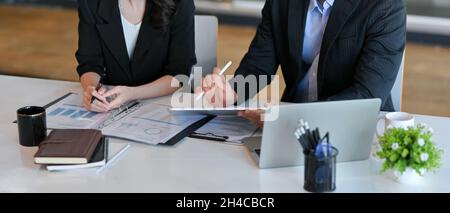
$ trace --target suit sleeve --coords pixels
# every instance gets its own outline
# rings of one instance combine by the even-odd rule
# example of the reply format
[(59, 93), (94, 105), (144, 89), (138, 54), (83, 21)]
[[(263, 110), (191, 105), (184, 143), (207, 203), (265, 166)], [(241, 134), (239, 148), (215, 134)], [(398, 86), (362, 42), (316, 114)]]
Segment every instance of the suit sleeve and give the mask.
[(365, 43), (359, 60), (357, 64), (352, 86), (337, 94), (327, 99), (331, 101), (338, 100), (380, 98), (384, 105), (390, 96), (390, 93), (395, 82), (402, 59), (405, 47), (406, 37), (406, 9), (404, 0), (382, 0), (377, 2), (377, 6), (369, 19), (368, 29), (366, 33)]
[(195, 23), (194, 14), (195, 8), (194, 4), (192, 0), (183, 0), (179, 2), (177, 11), (173, 18), (173, 22), (170, 27), (170, 41), (168, 55), (168, 62), (164, 68), (164, 74), (174, 76), (179, 75), (185, 75), (189, 76), (193, 65), (196, 64), (195, 45)]
[(99, 36), (97, 31), (95, 21), (88, 4), (88, 1), (84, 0), (78, 0), (78, 9), (79, 21), (78, 30), (79, 34), (78, 49), (75, 55), (78, 62), (77, 71), (80, 77), (87, 72), (94, 72), (103, 75), (104, 71), (104, 64), (103, 53), (101, 47)]
[[(252, 75), (256, 76), (257, 80), (261, 76), (267, 76), (267, 78), (270, 82), (272, 76), (275, 75), (279, 64), (275, 50), (275, 47), (273, 35), (272, 8), (272, 0), (267, 0), (264, 7), (262, 11), (262, 22), (258, 25), (256, 35), (252, 41), (248, 51), (244, 57), (240, 65), (235, 74), (235, 77), (241, 76), (246, 77)], [(256, 94), (249, 93), (248, 88), (246, 88), (246, 95), (245, 99), (250, 98)], [(258, 81), (258, 91), (264, 88), (267, 85), (259, 85)], [(235, 90), (237, 90), (237, 84), (234, 85)]]

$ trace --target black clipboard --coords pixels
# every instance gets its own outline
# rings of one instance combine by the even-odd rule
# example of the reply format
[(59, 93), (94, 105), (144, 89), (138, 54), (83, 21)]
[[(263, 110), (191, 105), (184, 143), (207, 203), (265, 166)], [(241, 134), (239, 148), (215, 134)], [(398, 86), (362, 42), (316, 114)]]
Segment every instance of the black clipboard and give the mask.
[(202, 134), (195, 132), (193, 132), (189, 137), (198, 139), (209, 140), (221, 142), (228, 142), (226, 141), (230, 138), (227, 136), (221, 136), (210, 133), (206, 134)]
[(53, 101), (49, 103), (44, 106), (42, 106), (46, 109), (52, 106), (60, 101), (64, 99), (72, 94), (75, 94), (73, 93), (68, 93), (64, 95), (57, 99), (56, 99)]
[[(69, 92), (71, 93), (68, 93), (58, 98), (43, 106), (43, 108), (47, 109), (60, 101), (64, 99), (74, 93)], [(14, 121), (13, 122), (13, 123), (17, 123), (17, 120), (16, 120)]]
[(210, 121), (216, 117), (214, 116), (208, 116), (204, 118), (191, 125), (187, 128), (182, 131), (172, 138), (167, 141), (168, 142), (158, 144), (158, 145), (165, 146), (172, 146), (176, 144), (182, 140), (183, 139), (190, 136), (191, 134), (197, 130)]

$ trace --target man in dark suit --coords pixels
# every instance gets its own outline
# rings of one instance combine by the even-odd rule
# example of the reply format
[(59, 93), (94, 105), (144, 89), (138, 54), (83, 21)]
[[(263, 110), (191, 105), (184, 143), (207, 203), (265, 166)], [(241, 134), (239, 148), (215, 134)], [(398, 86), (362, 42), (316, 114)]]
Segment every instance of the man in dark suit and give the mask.
[[(257, 77), (274, 75), (279, 65), (281, 66), (286, 85), (281, 101), (299, 103), (304, 102), (346, 100), (353, 99), (380, 98), (382, 102), (381, 110), (388, 111), (394, 111), (390, 93), (395, 82), (402, 59), (406, 40), (406, 9), (404, 0), (267, 0), (262, 12), (263, 17), (248, 51), (235, 74), (245, 76), (253, 75)], [(237, 99), (236, 94), (231, 86), (225, 82), (225, 78), (214, 74), (204, 78), (203, 89), (206, 98), (213, 96), (211, 103), (216, 106), (233, 104)], [(251, 112), (242, 113), (242, 115), (251, 119), (255, 119)]]

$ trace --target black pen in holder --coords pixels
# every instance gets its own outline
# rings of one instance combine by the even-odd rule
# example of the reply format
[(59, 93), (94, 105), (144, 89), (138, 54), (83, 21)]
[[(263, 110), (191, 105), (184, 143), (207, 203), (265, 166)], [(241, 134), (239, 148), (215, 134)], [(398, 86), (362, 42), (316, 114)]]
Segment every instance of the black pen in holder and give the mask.
[(328, 131), (322, 139), (319, 128), (312, 130), (310, 129), (309, 124), (302, 119), (300, 119), (297, 127), (294, 133), (294, 135), (302, 147), (305, 159), (304, 182), (304, 189), (310, 192), (333, 192), (336, 188), (336, 158), (338, 154), (338, 150), (334, 147), (330, 145), (330, 137)]
[(338, 150), (334, 147), (329, 148), (329, 153), (325, 156), (317, 156), (317, 154), (313, 152), (308, 153), (305, 157), (304, 182), (304, 189), (310, 192), (316, 192), (320, 193), (325, 192), (333, 192), (336, 188), (336, 159), (338, 154)]

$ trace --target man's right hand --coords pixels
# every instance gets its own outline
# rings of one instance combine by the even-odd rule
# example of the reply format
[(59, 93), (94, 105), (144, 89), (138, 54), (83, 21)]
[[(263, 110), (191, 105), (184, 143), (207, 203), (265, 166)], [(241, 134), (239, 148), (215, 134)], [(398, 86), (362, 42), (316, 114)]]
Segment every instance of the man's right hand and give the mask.
[(216, 67), (213, 72), (213, 74), (205, 76), (202, 82), (202, 86), (195, 89), (195, 93), (197, 98), (202, 92), (204, 93), (203, 98), (204, 102), (208, 105), (214, 107), (225, 107), (233, 105), (237, 100), (237, 95), (231, 86), (227, 81), (224, 75), (219, 75), (220, 69)]

